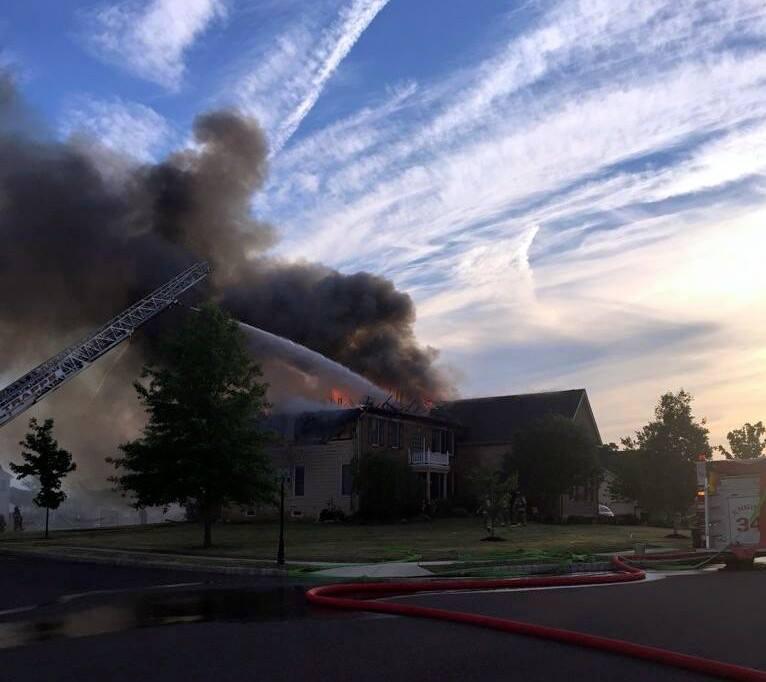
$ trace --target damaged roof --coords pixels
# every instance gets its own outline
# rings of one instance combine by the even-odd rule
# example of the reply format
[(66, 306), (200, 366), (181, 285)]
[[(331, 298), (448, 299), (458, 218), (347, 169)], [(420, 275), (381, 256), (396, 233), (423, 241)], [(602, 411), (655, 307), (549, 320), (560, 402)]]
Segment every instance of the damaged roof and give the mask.
[[(487, 397), (451, 401), (443, 403), (435, 410), (435, 414), (456, 421), (463, 427), (462, 441), (474, 443), (496, 443), (509, 442), (517, 432), (532, 423), (548, 415), (559, 415), (573, 420), (583, 400), (587, 403), (587, 395), (585, 389), (570, 390), (514, 395)], [(598, 432), (594, 421), (594, 429)]]
[(326, 442), (342, 435), (349, 423), (358, 420), (362, 415), (367, 414), (377, 417), (418, 422), (432, 426), (455, 427), (454, 423), (438, 416), (417, 414), (400, 410), (369, 405), (365, 405), (353, 408), (318, 410), (299, 413), (276, 413), (268, 416), (264, 421), (265, 430), (275, 432), (285, 440), (297, 443), (315, 443)]

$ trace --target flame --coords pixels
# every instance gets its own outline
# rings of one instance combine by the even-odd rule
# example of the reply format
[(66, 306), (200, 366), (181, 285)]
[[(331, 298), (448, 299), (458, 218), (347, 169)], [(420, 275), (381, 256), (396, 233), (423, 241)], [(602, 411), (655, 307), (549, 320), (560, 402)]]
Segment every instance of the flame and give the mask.
[(340, 388), (334, 387), (330, 389), (330, 401), (334, 404), (338, 405), (351, 404), (350, 396), (340, 389)]

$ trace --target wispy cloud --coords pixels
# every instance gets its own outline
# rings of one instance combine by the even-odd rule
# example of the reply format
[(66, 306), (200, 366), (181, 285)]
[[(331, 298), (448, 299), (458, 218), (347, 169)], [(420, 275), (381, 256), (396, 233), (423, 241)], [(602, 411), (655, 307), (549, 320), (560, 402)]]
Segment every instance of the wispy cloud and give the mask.
[[(406, 94), (381, 95), (380, 102), (299, 140), (275, 160), (272, 180), (261, 206), (285, 226), (284, 253), (323, 260), (345, 269), (368, 268), (387, 274), (412, 292), (418, 303), (420, 335), (467, 369), (466, 392), (519, 390), (585, 383), (613, 398), (622, 378), (650, 404), (658, 392), (682, 384), (705, 391), (717, 362), (737, 373), (766, 337), (743, 332), (740, 302), (764, 300), (763, 286), (746, 295), (742, 272), (755, 276), (749, 254), (764, 252), (760, 208), (766, 203), (766, 49), (766, 11), (761, 2), (648, 2), (617, 5), (606, 0), (559, 1), (531, 30), (496, 47), (494, 54), (440, 81), (407, 86)], [(720, 429), (730, 420), (721, 401), (706, 395), (699, 402)], [(513, 353), (533, 344), (540, 352), (534, 373), (513, 360)], [(568, 346), (574, 357), (566, 371), (553, 355)], [(505, 365), (498, 362), (501, 347), (509, 355)], [(616, 426), (624, 416), (608, 415)], [(722, 253), (730, 260), (719, 269)], [(494, 370), (481, 374), (484, 362)]]
[(91, 11), (85, 15), (86, 30), (84, 37), (87, 45), (101, 58), (126, 69), (142, 78), (159, 84), (170, 90), (176, 90), (181, 86), (185, 69), (184, 57), (187, 51), (214, 20), (225, 17), (226, 7), (224, 0), (144, 0), (105, 5)]
[(240, 106), (256, 114), (269, 130), (272, 154), (279, 152), (295, 132), (316, 103), (327, 83), (369, 25), (389, 0), (351, 0), (325, 27), (320, 24), (327, 19), (326, 15), (308, 16), (298, 21), (278, 37), (256, 67), (250, 67), (235, 86)]
[(150, 160), (170, 142), (173, 132), (171, 127), (164, 117), (151, 108), (139, 103), (126, 101), (117, 97), (105, 100), (83, 95), (72, 100), (65, 112), (59, 131), (66, 137), (82, 135), (95, 140), (105, 147), (141, 161)]

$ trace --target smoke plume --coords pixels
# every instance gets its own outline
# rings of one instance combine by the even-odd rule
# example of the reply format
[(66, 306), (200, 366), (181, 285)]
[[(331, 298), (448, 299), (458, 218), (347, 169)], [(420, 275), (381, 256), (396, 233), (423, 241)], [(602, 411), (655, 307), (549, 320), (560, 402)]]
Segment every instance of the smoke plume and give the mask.
[[(215, 111), (198, 116), (193, 125), (194, 146), (170, 155), (160, 163), (143, 165), (82, 141), (59, 142), (37, 129), (9, 77), (0, 75), (0, 346), (3, 360), (0, 375), (7, 379), (64, 347), (197, 259), (207, 259), (214, 268), (206, 292), (242, 321), (288, 338), (335, 359), (382, 386), (413, 397), (442, 396), (449, 388), (433, 365), (436, 351), (419, 346), (413, 332), (415, 312), (412, 300), (387, 280), (365, 272), (345, 275), (319, 264), (282, 262), (267, 254), (277, 237), (273, 227), (251, 216), (251, 196), (262, 187), (267, 173), (267, 142), (256, 121), (233, 111)], [(100, 372), (67, 393), (67, 405), (57, 398), (55, 417), (61, 410), (80, 413), (95, 411), (111, 400), (109, 411), (129, 432), (136, 427), (135, 407), (130, 413), (112, 399), (127, 392), (141, 362), (140, 345), (133, 346), (114, 371), (103, 358)], [(100, 392), (99, 404), (87, 406), (97, 388)]]

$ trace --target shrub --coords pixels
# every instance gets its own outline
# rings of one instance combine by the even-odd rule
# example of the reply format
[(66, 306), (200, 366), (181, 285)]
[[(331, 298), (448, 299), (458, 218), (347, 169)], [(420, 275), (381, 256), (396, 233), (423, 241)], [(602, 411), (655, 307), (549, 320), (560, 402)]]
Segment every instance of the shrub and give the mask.
[(346, 515), (344, 511), (336, 506), (332, 497), (328, 501), (328, 506), (320, 511), (319, 518), (319, 522), (342, 522), (346, 520)]

